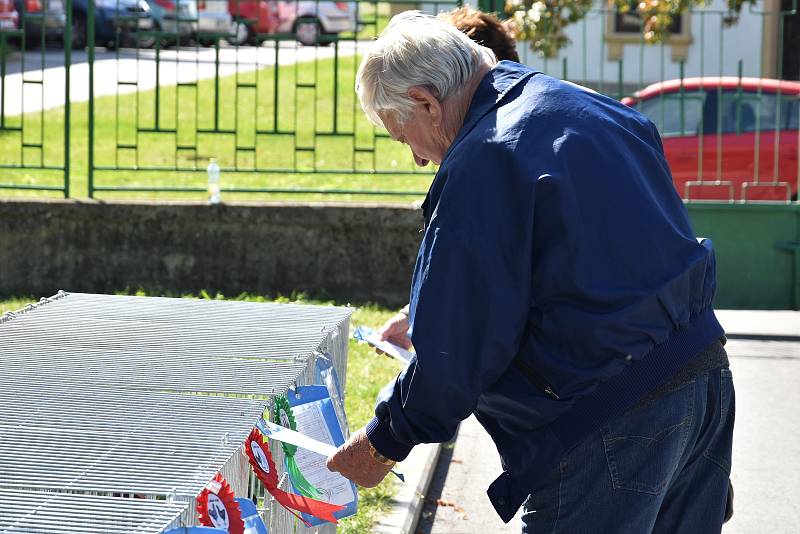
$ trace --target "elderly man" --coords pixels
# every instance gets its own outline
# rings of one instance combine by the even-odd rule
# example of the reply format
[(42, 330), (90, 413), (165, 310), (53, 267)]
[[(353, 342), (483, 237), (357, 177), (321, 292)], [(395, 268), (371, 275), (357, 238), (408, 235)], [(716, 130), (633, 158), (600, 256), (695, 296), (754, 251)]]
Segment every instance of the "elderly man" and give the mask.
[(715, 286), (714, 258), (709, 241), (695, 239), (687, 213), (675, 191), (656, 128), (645, 117), (611, 99), (505, 60), (496, 64), (492, 53), (440, 20), (411, 12), (396, 16), (363, 60), (357, 75), (357, 92), (366, 115), (410, 148), (419, 166), (432, 161), (441, 165), (423, 205), (425, 229), (413, 276), (408, 324), (417, 356), (380, 394), (373, 419), (328, 459), (328, 466), (365, 487), (377, 484), (417, 444), (450, 440), (462, 420), (474, 413), (500, 450), (503, 472), (487, 492), (502, 520), (509, 521), (524, 501), (523, 532), (719, 533), (724, 516), (730, 470), (734, 393), (720, 326), (711, 307)]

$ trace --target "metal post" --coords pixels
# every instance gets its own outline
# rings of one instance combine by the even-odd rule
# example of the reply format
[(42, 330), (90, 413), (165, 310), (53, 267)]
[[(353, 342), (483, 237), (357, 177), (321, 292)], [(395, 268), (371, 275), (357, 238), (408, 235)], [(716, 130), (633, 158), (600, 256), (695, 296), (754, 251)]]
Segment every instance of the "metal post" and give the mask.
[[(680, 82), (679, 94), (680, 100), (680, 129), (681, 135), (685, 135), (685, 89), (684, 85), (685, 73), (685, 63), (682, 59), (679, 64)], [(663, 126), (663, 116), (662, 118), (662, 128)], [(663, 104), (662, 107), (662, 115), (663, 113)]]
[(3, 81), (0, 85), (0, 129), (5, 129), (5, 92), (6, 82), (5, 78), (6, 74), (6, 57), (7, 41), (5, 33), (0, 33), (0, 81)]
[(273, 93), (273, 132), (277, 134), (279, 125), (278, 118), (279, 108), (279, 72), (280, 74), (279, 56), (280, 40), (275, 40), (275, 60), (273, 70), (274, 74)]
[(71, 113), (70, 90), (71, 55), (72, 39), (72, 0), (66, 0), (66, 25), (64, 31), (64, 57), (65, 79), (65, 104), (64, 127), (64, 197), (69, 199), (70, 193), (70, 121)]
[[(220, 97), (219, 82), (220, 84), (219, 75), (219, 66), (220, 62), (219, 60), (220, 52), (219, 39), (215, 39), (215, 79), (214, 84), (215, 96), (214, 119), (214, 130), (219, 131), (219, 119)], [(238, 65), (237, 67), (236, 73), (238, 79)], [(275, 68), (278, 68), (277, 62)], [(236, 91), (238, 95), (238, 86)]]
[(94, 163), (94, 108), (95, 104), (94, 95), (94, 70), (95, 48), (95, 2), (90, 0), (87, 4), (88, 8), (87, 15), (87, 34), (88, 56), (89, 78), (89, 99), (88, 122), (88, 168), (87, 172), (88, 190), (89, 199), (94, 197), (94, 183), (93, 179)]
[[(333, 84), (334, 82), (333, 101), (333, 132), (338, 134), (338, 106), (339, 72), (339, 40), (337, 39), (334, 43)], [(276, 69), (277, 67), (277, 61), (276, 63)]]
[(156, 42), (155, 69), (156, 67), (155, 94), (155, 130), (160, 130), (160, 94), (161, 90), (160, 79), (160, 61), (161, 39), (157, 39)]

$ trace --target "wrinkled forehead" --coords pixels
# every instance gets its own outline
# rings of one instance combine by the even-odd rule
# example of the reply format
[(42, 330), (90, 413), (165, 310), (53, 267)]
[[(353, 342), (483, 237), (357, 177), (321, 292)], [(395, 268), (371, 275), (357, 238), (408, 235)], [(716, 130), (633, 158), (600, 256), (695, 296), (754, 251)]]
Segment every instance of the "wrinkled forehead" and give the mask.
[(376, 112), (378, 117), (381, 120), (382, 124), (392, 137), (396, 139), (400, 137), (402, 133), (402, 127), (396, 112), (385, 110), (380, 110)]

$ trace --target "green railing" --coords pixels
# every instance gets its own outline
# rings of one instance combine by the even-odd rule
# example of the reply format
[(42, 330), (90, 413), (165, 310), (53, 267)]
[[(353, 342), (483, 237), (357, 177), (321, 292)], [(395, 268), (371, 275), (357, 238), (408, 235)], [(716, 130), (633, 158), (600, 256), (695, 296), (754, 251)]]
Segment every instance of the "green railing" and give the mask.
[[(344, 199), (357, 198), (418, 199), (428, 188), (432, 169), (417, 169), (407, 149), (367, 122), (352, 89), (360, 55), (396, 12), (414, 7), (430, 13), (452, 9), (459, 1), (416, 3), (361, 1), (348, 3), (358, 26), (327, 34), (312, 13), (336, 8), (334, 2), (281, 2), (282, 9), (312, 30), (315, 46), (298, 45), (295, 23), (266, 29), (258, 14), (240, 12), (239, 21), (249, 28), (245, 45), (229, 45), (227, 31), (200, 30), (194, 37), (209, 46), (176, 46), (199, 21), (188, 0), (176, 0), (178, 16), (169, 27), (140, 27), (135, 16), (118, 17), (120, 27), (107, 49), (95, 45), (96, 2), (89, 1), (86, 16), (88, 48), (76, 64), (65, 46), (61, 64), (41, 45), (11, 53), (11, 42), (26, 43), (29, 26), (38, 15), (23, 15), (23, 28), (0, 32), (0, 149), (1, 187), (7, 190), (46, 190), (70, 196), (203, 198), (207, 187), (206, 168), (212, 157), (222, 168), (222, 190), (226, 198), (267, 198)], [(769, 0), (744, 11), (738, 24), (726, 27), (727, 11), (714, 5), (685, 14), (667, 43), (645, 44), (639, 23), (606, 8), (604, 2), (565, 30), (566, 46), (544, 58), (520, 43), (521, 60), (542, 71), (621, 98), (661, 80), (681, 80), (660, 94), (631, 101), (660, 127), (678, 190), (687, 200), (712, 199), (732, 202), (759, 200), (790, 202), (796, 198), (800, 173), (800, 104), (792, 87), (749, 82), (748, 78), (800, 79), (800, 19), (796, 0)], [(59, 81), (58, 75), (85, 83), (88, 94), (70, 102), (70, 85)], [(59, 106), (48, 103), (53, 92), (65, 95)], [(717, 76), (731, 76), (723, 85), (714, 85)], [(301, 13), (310, 3), (315, 10)]]
[[(65, 0), (65, 10), (57, 12), (51, 12), (47, 1), (40, 3), (40, 12), (28, 12), (28, 2), (21, 2), (23, 11), (18, 14), (19, 28), (1, 28), (0, 34), (0, 190), (57, 191), (65, 197), (70, 197), (70, 131), (71, 113), (70, 83), (71, 47), (63, 47), (63, 65), (59, 72), (51, 75), (51, 71), (46, 70), (47, 62), (45, 47), (48, 32), (40, 31), (33, 35), (31, 28), (44, 28), (53, 17), (63, 17), (63, 39), (70, 42), (72, 23), (72, 0)], [(57, 113), (47, 113), (46, 97), (54, 92), (64, 95), (63, 105)], [(39, 54), (29, 54), (28, 49), (38, 43)]]
[[(360, 54), (385, 25), (391, 13), (390, 4), (364, 1), (351, 4), (353, 27), (336, 35), (320, 33), (317, 46), (300, 46), (291, 27), (268, 33), (252, 32), (251, 38), (258, 46), (230, 46), (224, 34), (210, 33), (203, 36), (214, 44), (208, 49), (197, 47), (179, 50), (162, 51), (159, 38), (153, 51), (135, 50), (127, 58), (117, 55), (117, 60), (145, 64), (156, 79), (154, 87), (143, 90), (141, 79), (118, 79), (118, 87), (133, 86), (139, 90), (134, 95), (117, 91), (111, 96), (90, 98), (88, 191), (90, 197), (100, 192), (205, 193), (207, 164), (214, 157), (222, 169), (222, 193), (247, 193), (341, 195), (421, 196), (427, 190), (431, 170), (416, 168), (409, 153), (382, 131), (376, 130), (362, 114), (353, 87)], [(309, 4), (318, 12), (335, 9), (332, 2), (291, 3), (297, 21), (308, 20)], [(179, 77), (166, 85), (157, 79), (168, 68)], [(430, 3), (431, 9), (452, 9), (456, 2)], [(90, 76), (96, 76), (95, 62), (90, 59)]]

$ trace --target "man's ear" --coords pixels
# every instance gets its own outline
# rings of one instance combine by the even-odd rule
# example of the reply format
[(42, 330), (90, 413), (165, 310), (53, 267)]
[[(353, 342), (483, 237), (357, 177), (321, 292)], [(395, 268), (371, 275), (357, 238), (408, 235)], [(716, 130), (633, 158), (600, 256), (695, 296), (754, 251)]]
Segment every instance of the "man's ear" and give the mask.
[(443, 108), (441, 103), (431, 90), (422, 86), (414, 86), (408, 89), (408, 97), (428, 115), (432, 125), (437, 126), (441, 125)]

